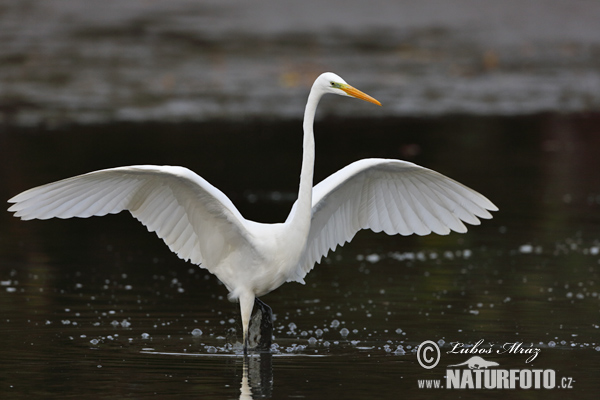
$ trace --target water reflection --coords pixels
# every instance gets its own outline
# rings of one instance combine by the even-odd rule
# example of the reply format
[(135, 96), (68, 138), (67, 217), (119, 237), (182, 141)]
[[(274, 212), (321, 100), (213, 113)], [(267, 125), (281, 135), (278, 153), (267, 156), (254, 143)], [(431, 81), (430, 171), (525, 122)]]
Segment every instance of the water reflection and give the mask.
[(273, 379), (272, 356), (269, 352), (262, 352), (255, 356), (245, 356), (243, 362), (243, 373), (240, 391), (240, 400), (244, 399), (263, 398), (271, 398), (273, 391)]
[(252, 395), (252, 390), (249, 383), (248, 374), (248, 366), (246, 361), (244, 361), (243, 369), (243, 373), (241, 385), (240, 390), (240, 400), (248, 400), (253, 398)]

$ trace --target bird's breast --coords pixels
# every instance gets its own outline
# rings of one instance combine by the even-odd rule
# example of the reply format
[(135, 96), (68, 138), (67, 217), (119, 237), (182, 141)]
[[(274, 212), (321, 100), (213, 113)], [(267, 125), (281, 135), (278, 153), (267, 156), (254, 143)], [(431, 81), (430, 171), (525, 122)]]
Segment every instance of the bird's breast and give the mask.
[(225, 284), (235, 297), (235, 293), (250, 292), (257, 296), (261, 296), (276, 289), (288, 280), (297, 267), (302, 252), (306, 243), (306, 239), (293, 230), (289, 230), (284, 224), (263, 224), (253, 223), (248, 230), (252, 233), (246, 246), (239, 247), (226, 257), (214, 270), (215, 275)]

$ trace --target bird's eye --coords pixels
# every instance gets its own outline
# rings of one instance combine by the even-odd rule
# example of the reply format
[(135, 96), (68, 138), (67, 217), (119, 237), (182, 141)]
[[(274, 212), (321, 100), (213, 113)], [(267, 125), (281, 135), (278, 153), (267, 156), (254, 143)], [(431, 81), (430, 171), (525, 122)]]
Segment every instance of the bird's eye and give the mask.
[(331, 86), (333, 87), (337, 86), (334, 84), (336, 83), (332, 81), (331, 83), (330, 81)]

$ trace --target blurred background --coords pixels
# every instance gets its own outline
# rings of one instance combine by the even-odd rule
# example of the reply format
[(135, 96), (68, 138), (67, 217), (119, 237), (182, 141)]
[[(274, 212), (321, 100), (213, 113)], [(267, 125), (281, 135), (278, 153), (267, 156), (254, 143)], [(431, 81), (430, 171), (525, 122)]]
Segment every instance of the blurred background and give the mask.
[[(249, 369), (253, 397), (366, 398), (428, 398), (417, 386), (417, 378), (443, 379), (445, 365), (466, 361), (466, 357), (444, 355), (441, 366), (428, 372), (416, 364), (415, 347), (424, 340), (435, 340), (447, 351), (454, 342), (518, 343), (543, 349), (533, 365), (518, 357), (491, 357), (505, 368), (550, 368), (575, 380), (576, 398), (597, 398), (600, 343), (600, 2), (593, 0), (542, 0), (487, 2), (474, 0), (334, 1), (146, 0), (0, 0), (0, 199), (7, 199), (31, 187), (98, 169), (134, 164), (185, 165), (226, 193), (246, 218), (267, 222), (284, 221), (297, 194), (301, 157), (303, 107), (313, 81), (322, 72), (331, 71), (382, 102), (383, 106), (331, 96), (324, 98), (317, 114), (315, 183), (357, 159), (371, 157), (401, 158), (437, 170), (483, 193), (501, 210), (463, 235), (404, 237), (360, 232), (353, 242), (331, 254), (306, 277), (307, 285), (287, 284), (262, 299), (276, 312), (274, 356), (270, 363)], [(215, 277), (171, 254), (165, 244), (127, 214), (80, 220), (21, 221), (0, 212), (0, 342), (4, 344), (0, 366), (0, 398), (124, 398), (165, 397), (237, 398), (243, 385), (242, 361), (231, 348), (239, 337), (239, 312)], [(546, 398), (564, 398), (564, 391), (544, 391)], [(515, 391), (510, 398), (529, 398), (533, 392)], [(480, 391), (460, 392), (462, 398), (479, 398)]]
[(594, 0), (545, 0), (485, 2), (474, 0), (334, 1), (296, 1), (176, 0), (172, 1), (142, 0), (69, 1), (3, 0), (0, 11), (0, 116), (4, 122), (25, 126), (126, 121), (202, 121), (215, 118), (276, 117), (299, 117), (310, 85), (319, 73), (332, 70), (356, 85), (374, 93), (386, 106), (377, 112), (356, 104), (327, 108), (327, 112), (344, 115), (437, 116), (452, 113), (487, 115), (513, 115), (547, 112), (585, 112), (600, 108), (600, 5)]

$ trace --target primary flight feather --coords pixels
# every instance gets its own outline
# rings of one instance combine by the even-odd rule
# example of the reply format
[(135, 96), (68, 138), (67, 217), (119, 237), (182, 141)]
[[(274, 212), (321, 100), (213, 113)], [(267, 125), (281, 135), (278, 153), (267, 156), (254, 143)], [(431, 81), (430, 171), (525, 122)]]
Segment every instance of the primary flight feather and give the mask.
[(451, 231), (467, 232), (464, 223), (479, 224), (479, 218), (491, 218), (489, 211), (498, 210), (487, 198), (463, 185), (436, 172), (405, 161), (389, 159), (366, 159), (355, 162), (331, 175), (313, 188), (314, 152), (313, 122), (318, 102), (323, 95), (329, 93), (358, 98), (380, 105), (378, 101), (349, 85), (335, 73), (324, 73), (318, 77), (311, 88), (304, 115), (303, 156), (298, 197), (285, 223), (267, 224), (246, 220), (226, 195), (195, 173), (183, 167), (141, 165), (100, 170), (31, 189), (11, 198), (9, 211), (24, 220), (100, 216), (127, 210), (151, 231), (155, 232), (181, 258), (206, 268), (223, 282), (229, 291), (229, 298), (240, 302), (245, 350), (247, 345), (248, 327), (255, 299), (277, 288), (287, 281), (304, 282), (304, 277), (329, 251), (350, 241), (360, 229), (403, 235), (435, 233), (445, 235)]

